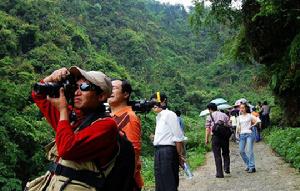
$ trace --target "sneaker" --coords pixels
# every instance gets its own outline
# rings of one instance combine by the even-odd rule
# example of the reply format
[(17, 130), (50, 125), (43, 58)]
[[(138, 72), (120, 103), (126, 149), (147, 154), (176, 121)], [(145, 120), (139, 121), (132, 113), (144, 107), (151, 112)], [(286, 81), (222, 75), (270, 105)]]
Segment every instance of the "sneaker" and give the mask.
[(230, 174), (230, 171), (229, 170), (225, 170), (226, 175), (227, 174)]
[(185, 178), (188, 180), (192, 180), (193, 178), (193, 176), (189, 176)]
[(249, 168), (248, 173), (252, 173), (256, 172), (256, 169), (254, 168), (251, 169), (250, 170)]

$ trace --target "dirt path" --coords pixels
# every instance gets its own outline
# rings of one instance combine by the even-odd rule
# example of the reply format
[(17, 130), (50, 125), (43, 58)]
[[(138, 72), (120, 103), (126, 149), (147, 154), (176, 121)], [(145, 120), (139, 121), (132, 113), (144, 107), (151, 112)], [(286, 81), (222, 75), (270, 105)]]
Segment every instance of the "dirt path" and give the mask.
[(212, 152), (208, 153), (206, 157), (206, 164), (195, 171), (193, 179), (188, 180), (183, 176), (180, 177), (180, 184), (179, 191), (251, 191), (300, 191), (300, 174), (296, 170), (292, 168), (279, 157), (264, 143), (261, 142), (254, 145), (257, 172), (250, 174), (244, 171), (245, 167), (239, 154), (238, 145), (234, 143), (230, 145), (231, 155), (231, 175), (225, 175), (225, 179), (219, 179), (215, 178), (215, 166)]

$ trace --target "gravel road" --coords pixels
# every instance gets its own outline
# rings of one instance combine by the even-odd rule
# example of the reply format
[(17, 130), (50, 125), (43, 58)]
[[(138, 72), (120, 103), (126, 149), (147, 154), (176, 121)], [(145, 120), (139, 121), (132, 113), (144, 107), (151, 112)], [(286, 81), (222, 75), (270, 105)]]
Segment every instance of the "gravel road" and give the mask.
[(207, 153), (206, 158), (206, 164), (198, 168), (194, 173), (193, 179), (189, 180), (184, 176), (180, 176), (180, 182), (179, 191), (300, 191), (300, 174), (296, 169), (292, 168), (279, 157), (263, 142), (255, 143), (254, 150), (255, 155), (257, 172), (250, 174), (244, 171), (245, 167), (239, 154), (238, 145), (234, 143), (230, 144), (231, 158), (231, 174), (226, 176), (222, 179), (215, 178), (215, 166), (212, 152)]

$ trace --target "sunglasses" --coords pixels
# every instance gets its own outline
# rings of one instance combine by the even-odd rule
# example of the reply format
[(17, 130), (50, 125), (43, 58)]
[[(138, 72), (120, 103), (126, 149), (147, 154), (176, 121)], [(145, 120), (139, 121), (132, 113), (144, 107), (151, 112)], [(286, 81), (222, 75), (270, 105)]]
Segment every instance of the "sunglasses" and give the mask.
[(97, 91), (101, 92), (101, 89), (97, 86), (96, 85), (84, 82), (77, 86), (77, 88), (78, 88), (82, 91)]

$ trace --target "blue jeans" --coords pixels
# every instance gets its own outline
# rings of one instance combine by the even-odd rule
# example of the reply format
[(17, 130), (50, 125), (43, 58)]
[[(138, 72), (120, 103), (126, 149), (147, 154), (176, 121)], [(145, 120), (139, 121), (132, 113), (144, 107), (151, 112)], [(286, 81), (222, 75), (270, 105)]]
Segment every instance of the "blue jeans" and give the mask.
[[(254, 138), (254, 133), (246, 133), (244, 134), (240, 134), (240, 138), (239, 145), (240, 154), (243, 160), (247, 167), (247, 168), (251, 169), (255, 168), (255, 162), (253, 149), (254, 143), (255, 136)], [(246, 148), (248, 152), (246, 155), (245, 148)]]

